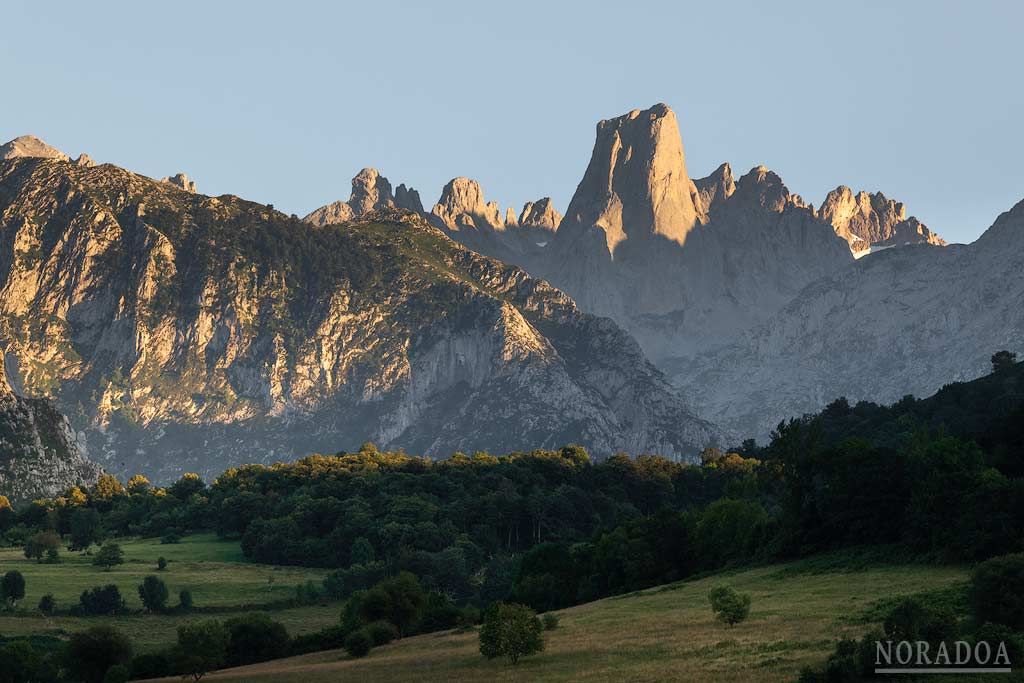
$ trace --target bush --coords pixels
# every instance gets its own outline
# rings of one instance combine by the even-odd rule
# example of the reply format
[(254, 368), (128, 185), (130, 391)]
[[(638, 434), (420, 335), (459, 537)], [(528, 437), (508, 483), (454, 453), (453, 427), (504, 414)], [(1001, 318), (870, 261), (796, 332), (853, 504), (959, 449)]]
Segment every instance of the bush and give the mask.
[(42, 563), (49, 564), (60, 564), (62, 560), (61, 560), (58, 548), (48, 548), (44, 559)]
[(93, 565), (101, 567), (108, 571), (114, 566), (119, 565), (124, 563), (124, 553), (118, 544), (114, 543), (107, 543), (102, 546), (93, 559)]
[(86, 614), (93, 615), (110, 615), (119, 613), (125, 609), (125, 603), (117, 586), (112, 584), (101, 587), (97, 587), (83, 592), (80, 597), (80, 610)]
[(85, 683), (102, 683), (107, 672), (111, 667), (130, 664), (132, 653), (132, 646), (130, 640), (120, 632), (108, 626), (98, 626), (79, 633), (71, 634), (65, 650), (65, 665), (71, 670)]
[(417, 632), (425, 633), (454, 628), (459, 625), (462, 615), (461, 610), (445, 596), (435, 592), (427, 596), (420, 620), (417, 626)]
[(326, 650), (342, 648), (349, 632), (340, 626), (336, 626), (297, 636), (291, 641), (289, 654), (293, 656)]
[(53, 594), (49, 593), (42, 596), (38, 604), (38, 608), (41, 613), (46, 616), (51, 616), (56, 609), (56, 603)]
[(379, 620), (366, 625), (363, 629), (369, 635), (374, 646), (386, 645), (399, 637), (397, 628), (388, 621)]
[(24, 554), (27, 559), (35, 559), (40, 562), (50, 549), (57, 549), (60, 545), (60, 539), (54, 531), (44, 531), (35, 534), (29, 538), (24, 547)]
[(971, 580), (970, 598), (975, 618), (978, 623), (990, 622), (1006, 626), (1016, 631), (1024, 631), (1024, 552), (993, 558), (978, 565), (973, 572)]
[(975, 637), (975, 642), (985, 641), (990, 644), (993, 652), (997, 652), (1000, 642), (1005, 645), (1011, 668), (1016, 669), (1024, 665), (1024, 642), (1022, 638), (1005, 626), (997, 624), (987, 623), (976, 630)]
[(147, 576), (138, 588), (138, 592), (141, 600), (147, 611), (152, 613), (157, 612), (162, 612), (166, 609), (166, 605), (169, 595), (166, 584), (161, 580), (155, 576)]
[(227, 665), (234, 666), (265, 661), (287, 656), (290, 642), (286, 628), (280, 623), (273, 620), (265, 613), (251, 613), (227, 620), (224, 625), (229, 634), (227, 657)]
[(36, 674), (40, 664), (40, 656), (28, 641), (16, 641), (0, 646), (0, 679), (6, 683), (28, 683), (36, 680)]
[(18, 600), (24, 598), (25, 594), (25, 579), (19, 571), (13, 570), (7, 572), (0, 580), (0, 598), (12, 608), (16, 606)]
[(223, 624), (215, 620), (191, 623), (179, 627), (177, 632), (178, 638), (177, 660), (176, 667), (181, 673), (189, 675), (198, 680), (209, 671), (219, 668), (225, 663), (229, 639), (229, 635)]
[(138, 654), (131, 662), (131, 678), (136, 679), (159, 678), (168, 676), (173, 673), (170, 659), (167, 654), (161, 653)]
[(160, 544), (176, 544), (180, 543), (181, 535), (176, 531), (167, 531), (160, 539)]
[(345, 649), (351, 657), (358, 658), (365, 656), (370, 652), (373, 646), (373, 640), (369, 633), (364, 629), (360, 629), (351, 633), (346, 637), (344, 645)]
[(544, 649), (541, 621), (537, 617), (534, 611), (527, 606), (515, 604), (495, 603), (486, 612), (479, 636), (480, 652), (489, 659), (505, 656), (511, 664), (516, 665), (521, 657), (540, 652)]
[(405, 633), (411, 625), (417, 621), (425, 600), (425, 596), (417, 578), (409, 572), (402, 572), (396, 576), (380, 582), (362, 596), (359, 613), (364, 623), (380, 620), (387, 620), (397, 627), (400, 635)]
[(557, 628), (559, 624), (559, 620), (558, 616), (553, 613), (545, 613), (542, 617), (542, 623), (545, 630), (553, 630)]
[(709, 592), (709, 601), (714, 612), (719, 620), (731, 626), (744, 621), (748, 616), (751, 604), (751, 599), (749, 595), (739, 593), (729, 586), (718, 586)]
[(182, 590), (179, 594), (179, 609), (186, 611), (191, 609), (193, 606), (193, 598), (190, 590)]
[(103, 683), (127, 683), (130, 678), (129, 670), (124, 664), (117, 664), (108, 669), (103, 679)]
[(163, 557), (159, 557), (157, 561), (157, 571), (163, 571), (167, 569), (168, 564), (167, 560)]

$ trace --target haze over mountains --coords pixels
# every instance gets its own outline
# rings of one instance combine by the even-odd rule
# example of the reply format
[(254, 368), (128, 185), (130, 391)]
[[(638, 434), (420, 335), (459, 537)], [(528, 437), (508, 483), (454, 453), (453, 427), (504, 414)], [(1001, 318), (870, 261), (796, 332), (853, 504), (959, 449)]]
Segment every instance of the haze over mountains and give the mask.
[(931, 393), (947, 382), (981, 375), (996, 349), (1024, 352), (1024, 228), (1019, 204), (973, 245), (949, 245), (886, 195), (838, 186), (816, 210), (764, 165), (735, 177), (728, 162), (701, 179), (689, 175), (676, 114), (662, 104), (599, 122), (592, 156), (563, 217), (547, 197), (504, 211), (472, 178), (453, 178), (428, 210), (417, 191), (366, 167), (352, 181), (350, 194), (310, 213), (302, 222), (234, 196), (205, 197), (184, 173), (156, 181), (82, 156), (76, 161), (33, 137), (20, 138), (0, 148), (0, 332), (12, 381), (26, 397), (51, 397), (88, 438), (90, 456), (115, 472), (142, 471), (164, 480), (186, 469), (213, 474), (233, 465), (353, 448), (365, 440), (441, 458), (456, 450), (504, 451), (580, 442), (600, 457), (620, 450), (692, 458), (705, 445), (766, 434), (780, 419), (820, 408), (838, 396), (884, 401)]
[(779, 176), (762, 165), (735, 179), (727, 162), (704, 178), (690, 179), (675, 113), (661, 104), (598, 123), (593, 155), (561, 222), (541, 240), (527, 240), (498, 221), (500, 206), (484, 202), (479, 185), (462, 178), (451, 182), (473, 187), (472, 201), (452, 204), (447, 186), (432, 214), (449, 236), (476, 250), (519, 265), (569, 294), (583, 310), (615, 319), (637, 338), (647, 354), (710, 420), (742, 434), (764, 437), (780, 419), (820, 408), (834, 398), (894, 400), (907, 393), (927, 396), (948, 382), (980, 376), (996, 348), (1024, 351), (1021, 246), (1015, 233), (992, 239), (992, 230), (972, 245), (949, 247), (901, 204), (879, 192), (854, 191), (841, 185), (828, 194), (818, 210), (790, 191)]

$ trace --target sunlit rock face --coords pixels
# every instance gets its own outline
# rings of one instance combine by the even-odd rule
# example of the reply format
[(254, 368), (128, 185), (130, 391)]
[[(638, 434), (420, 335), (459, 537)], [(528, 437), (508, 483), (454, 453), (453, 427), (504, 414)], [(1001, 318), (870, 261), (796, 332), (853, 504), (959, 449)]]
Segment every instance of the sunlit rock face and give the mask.
[(8, 373), (27, 397), (52, 397), (87, 437), (91, 457), (117, 473), (143, 472), (164, 481), (186, 470), (213, 475), (231, 466), (355, 448), (365, 441), (441, 458), (457, 450), (495, 452), (582, 443), (600, 457), (621, 450), (691, 458), (718, 434), (711, 425), (695, 416), (626, 332), (612, 321), (583, 314), (566, 295), (523, 271), (466, 250), (414, 211), (370, 208), (396, 201), (379, 175), (360, 173), (347, 207), (362, 214), (343, 225), (306, 223), (234, 196), (206, 197), (108, 165), (89, 167), (55, 159), (21, 158), (0, 162), (0, 337), (8, 353)]
[(18, 396), (7, 380), (5, 369), (4, 354), (0, 351), (0, 494), (17, 503), (58, 494), (75, 485), (93, 485), (103, 470), (85, 457), (83, 438), (72, 430), (68, 421), (48, 399), (28, 399)]
[(947, 242), (932, 232), (915, 217), (908, 217), (904, 204), (890, 199), (880, 192), (870, 194), (863, 191), (854, 194), (850, 187), (840, 186), (828, 194), (819, 211), (820, 217), (831, 224), (838, 235), (848, 242), (853, 253), (858, 256), (866, 254), (873, 250), (911, 244), (928, 244), (944, 246)]

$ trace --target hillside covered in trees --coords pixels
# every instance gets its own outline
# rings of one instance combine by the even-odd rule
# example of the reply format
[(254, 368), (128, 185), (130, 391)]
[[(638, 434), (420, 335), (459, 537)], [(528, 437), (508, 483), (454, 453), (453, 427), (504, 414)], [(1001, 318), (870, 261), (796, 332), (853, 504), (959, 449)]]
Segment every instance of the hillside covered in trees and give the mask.
[(766, 446), (749, 441), (727, 453), (708, 448), (700, 465), (679, 464), (659, 457), (618, 455), (596, 463), (578, 446), (503, 455), (458, 453), (443, 462), (377, 449), (369, 443), (354, 453), (308, 457), (294, 463), (229, 469), (209, 485), (193, 474), (162, 490), (136, 476), (125, 487), (108, 475), (90, 492), (77, 491), (0, 515), (5, 538), (14, 544), (39, 528), (68, 533), (77, 508), (94, 508), (106, 533), (172, 537), (202, 529), (241, 539), (245, 555), (258, 562), (335, 568), (324, 584), (327, 592), (341, 598), (405, 570), (458, 603), (483, 604), (511, 597), (544, 610), (661, 583), (732, 564), (800, 556), (838, 548), (885, 545), (904, 555), (932, 561), (974, 561), (1024, 548), (1024, 366), (1004, 357), (991, 375), (972, 382), (952, 384), (926, 400), (908, 397), (889, 407), (837, 400), (822, 413), (781, 423)]

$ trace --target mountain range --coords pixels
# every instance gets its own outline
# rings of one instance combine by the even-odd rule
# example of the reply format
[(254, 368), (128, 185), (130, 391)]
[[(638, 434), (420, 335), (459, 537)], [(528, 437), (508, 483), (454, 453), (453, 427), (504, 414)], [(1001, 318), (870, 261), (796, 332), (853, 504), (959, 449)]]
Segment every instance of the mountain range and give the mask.
[(184, 173), (155, 180), (80, 155), (76, 160), (28, 135), (0, 147), (0, 333), (11, 383), (24, 400), (51, 398), (85, 437), (90, 457), (110, 471), (167, 479), (185, 470), (211, 475), (236, 465), (353, 448), (366, 440), (434, 457), (481, 449), (499, 452), (580, 442), (599, 457), (620, 451), (694, 458), (702, 447), (766, 434), (785, 417), (819, 409), (836, 397), (888, 401), (982, 374), (994, 350), (1024, 351), (1024, 208), (1018, 204), (972, 245), (948, 245), (896, 200), (839, 185), (816, 210), (764, 165), (735, 178), (728, 162), (702, 178), (690, 178), (676, 115), (661, 104), (598, 122), (593, 153), (563, 217), (548, 197), (503, 211), (472, 178), (453, 178), (428, 210), (418, 191), (366, 167), (352, 180), (350, 195), (318, 208), (301, 220), (231, 195), (208, 197)]
[(262, 205), (230, 196), (204, 197), (174, 180), (156, 181), (111, 165), (81, 166), (59, 158), (21, 157), (0, 161), (0, 327), (10, 380), (26, 397), (51, 397), (87, 437), (90, 457), (114, 473), (141, 472), (163, 481), (185, 470), (212, 476), (231, 466), (355, 448), (365, 441), (435, 457), (479, 450), (500, 452), (581, 442), (596, 454), (655, 452), (688, 459), (719, 436), (714, 426), (696, 416), (627, 334), (612, 321), (580, 312), (570, 298), (520, 269), (470, 252), (414, 213), (382, 208), (343, 224), (314, 227)]

